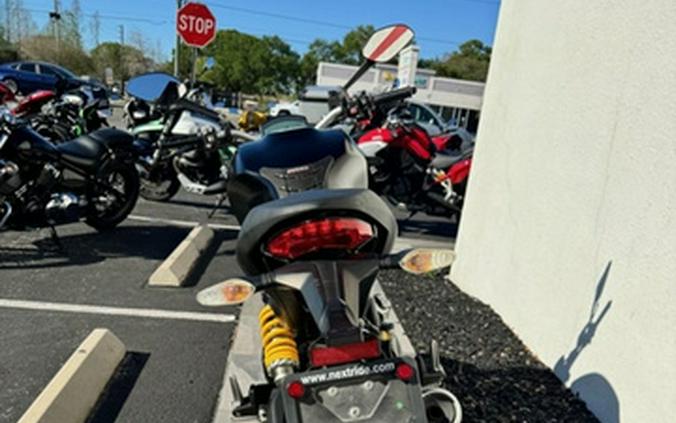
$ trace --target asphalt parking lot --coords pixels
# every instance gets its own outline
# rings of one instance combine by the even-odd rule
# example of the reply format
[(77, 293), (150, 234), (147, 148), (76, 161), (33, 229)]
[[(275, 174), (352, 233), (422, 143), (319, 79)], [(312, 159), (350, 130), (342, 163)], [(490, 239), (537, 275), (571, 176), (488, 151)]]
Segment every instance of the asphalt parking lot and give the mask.
[[(138, 422), (143, 421), (182, 422), (208, 422), (212, 417), (222, 382), (231, 334), (237, 323), (225, 321), (237, 316), (237, 308), (204, 309), (193, 299), (198, 290), (240, 273), (234, 256), (238, 224), (223, 206), (211, 220), (206, 218), (216, 200), (182, 192), (170, 203), (153, 203), (140, 199), (131, 217), (111, 233), (99, 233), (82, 223), (57, 227), (62, 249), (52, 240), (48, 229), (25, 232), (8, 231), (0, 233), (0, 320), (3, 329), (0, 345), (0, 422), (15, 422), (91, 330), (101, 327), (110, 328), (125, 344), (128, 351), (119, 380), (113, 388), (115, 394), (106, 400), (93, 421)], [(182, 288), (158, 288), (146, 286), (148, 278), (197, 222), (208, 222), (216, 231), (215, 242), (187, 286)], [(455, 226), (443, 220), (417, 216), (407, 222), (404, 214), (396, 212), (401, 218), (402, 236), (408, 244), (450, 245)]]

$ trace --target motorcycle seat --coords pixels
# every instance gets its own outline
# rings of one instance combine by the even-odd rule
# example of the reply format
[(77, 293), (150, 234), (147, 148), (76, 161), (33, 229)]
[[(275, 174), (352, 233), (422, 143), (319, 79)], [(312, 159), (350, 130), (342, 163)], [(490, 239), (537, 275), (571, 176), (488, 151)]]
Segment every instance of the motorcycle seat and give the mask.
[(441, 153), (437, 153), (431, 162), (430, 165), (435, 168), (445, 170), (447, 169), (456, 163), (461, 161), (472, 156), (473, 151), (464, 151), (466, 152), (454, 151), (455, 154)]
[(133, 144), (133, 137), (127, 133), (113, 128), (105, 128), (77, 138), (71, 141), (56, 146), (56, 149), (60, 154), (62, 160), (75, 166), (85, 168), (89, 170), (94, 169), (107, 149), (113, 149), (124, 146)]
[(312, 190), (294, 194), (282, 199), (261, 204), (250, 211), (242, 225), (236, 248), (237, 259), (242, 269), (248, 274), (255, 275), (267, 271), (264, 256), (261, 252), (261, 246), (282, 227), (288, 227), (285, 222), (292, 224), (310, 217), (317, 217), (323, 214), (336, 215), (350, 215), (356, 217), (361, 217), (377, 226), (378, 242), (375, 251), (379, 253), (388, 253), (391, 249), (398, 231), (396, 219), (387, 205), (372, 191), (365, 189), (338, 189), (334, 190)]

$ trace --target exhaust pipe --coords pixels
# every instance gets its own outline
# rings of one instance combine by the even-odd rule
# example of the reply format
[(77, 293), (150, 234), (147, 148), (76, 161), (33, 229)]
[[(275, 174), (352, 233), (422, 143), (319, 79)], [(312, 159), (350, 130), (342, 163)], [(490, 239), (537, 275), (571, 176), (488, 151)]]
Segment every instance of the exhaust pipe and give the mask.
[(431, 423), (460, 423), (462, 420), (462, 410), (459, 401), (452, 393), (445, 389), (441, 388), (434, 388), (425, 391), (423, 394), (428, 422)]

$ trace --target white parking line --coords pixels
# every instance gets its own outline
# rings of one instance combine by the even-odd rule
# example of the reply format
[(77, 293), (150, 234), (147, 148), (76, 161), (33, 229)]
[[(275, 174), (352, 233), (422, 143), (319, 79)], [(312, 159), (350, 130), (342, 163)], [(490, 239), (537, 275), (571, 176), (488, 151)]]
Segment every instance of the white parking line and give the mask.
[[(168, 219), (137, 215), (132, 214), (128, 216), (128, 219), (133, 220), (154, 223), (160, 223), (174, 226), (185, 227), (195, 227), (200, 225), (202, 223), (195, 221), (191, 221)], [(214, 229), (223, 229), (228, 230), (239, 231), (241, 227), (238, 225), (231, 225), (223, 224), (207, 223), (207, 226)]]
[(228, 323), (236, 321), (236, 316), (231, 314), (224, 314), (193, 312), (176, 311), (155, 309), (129, 308), (60, 303), (6, 299), (0, 299), (0, 308), (12, 308), (32, 310), (92, 314), (135, 317), (165, 319)]

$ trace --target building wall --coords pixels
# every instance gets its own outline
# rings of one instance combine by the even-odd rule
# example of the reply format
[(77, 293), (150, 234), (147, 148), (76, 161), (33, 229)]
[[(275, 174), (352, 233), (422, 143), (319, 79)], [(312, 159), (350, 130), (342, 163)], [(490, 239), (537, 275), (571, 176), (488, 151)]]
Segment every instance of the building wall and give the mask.
[(503, 0), (479, 129), (476, 152), (451, 277), (464, 290), (493, 306), (528, 346), (586, 401), (589, 407), (604, 422), (670, 422), (676, 417), (676, 24), (676, 3), (672, 0), (569, 0), (563, 1)]

